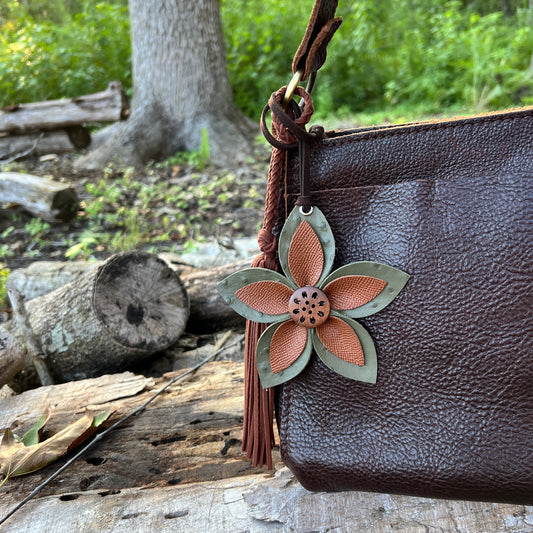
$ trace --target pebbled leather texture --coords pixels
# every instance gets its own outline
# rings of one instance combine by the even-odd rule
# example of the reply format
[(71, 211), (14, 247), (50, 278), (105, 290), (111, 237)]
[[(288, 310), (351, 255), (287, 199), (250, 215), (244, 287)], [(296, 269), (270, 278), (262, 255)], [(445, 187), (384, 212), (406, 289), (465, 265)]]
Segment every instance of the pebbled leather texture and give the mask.
[[(395, 301), (378, 314), (361, 320), (374, 339), (378, 360), (378, 377), (375, 385), (349, 380), (332, 372), (314, 355), (304, 372), (278, 389), (277, 413), (282, 457), (306, 489), (318, 491), (360, 490), (444, 498), (533, 504), (533, 325), (531, 320), (533, 247), (533, 108), (457, 121), (378, 129), (335, 136), (313, 145), (311, 157), (312, 198), (331, 224), (337, 249), (334, 268), (353, 261), (378, 261), (406, 271), (412, 277)], [(298, 189), (297, 154), (289, 156), (287, 194), (280, 199), (280, 227), (285, 209), (291, 209)]]

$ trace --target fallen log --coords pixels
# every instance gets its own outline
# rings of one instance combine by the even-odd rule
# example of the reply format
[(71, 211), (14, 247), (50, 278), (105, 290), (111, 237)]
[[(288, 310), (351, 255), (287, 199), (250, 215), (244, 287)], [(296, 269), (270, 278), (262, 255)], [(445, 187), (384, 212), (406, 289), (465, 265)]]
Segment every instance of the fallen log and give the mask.
[(12, 135), (6, 134), (0, 135), (0, 162), (7, 160), (12, 160), (29, 155), (41, 155), (53, 153), (57, 154), (70, 152), (88, 147), (91, 142), (91, 137), (89, 132), (84, 126), (73, 126), (66, 129), (18, 135)]
[[(302, 488), (289, 471), (279, 464), (279, 453), (275, 451), (276, 474), (253, 469), (240, 450), (243, 363), (213, 362), (176, 384), (143, 412), (110, 434), (63, 472), (24, 508), (6, 522), (6, 530), (27, 533), (46, 531), (65, 533), (73, 531), (160, 532), (220, 531), (283, 532), (295, 531), (388, 533), (392, 530), (419, 533), (430, 531), (530, 533), (533, 508), (517, 505), (441, 500), (359, 492), (337, 493), (311, 493)], [(78, 418), (87, 404), (96, 411), (117, 408), (110, 423), (139, 405), (177, 373), (153, 380), (126, 373), (79, 382), (40, 388), (0, 401), (0, 428), (12, 425), (18, 435), (31, 426), (47, 403), (57, 404), (47, 426), (54, 432)], [(38, 472), (8, 481), (0, 492), (0, 518), (63, 463), (62, 459)]]
[[(224, 302), (216, 290), (216, 286), (224, 277), (250, 266), (250, 259), (245, 259), (235, 263), (207, 270), (198, 270), (192, 269), (181, 271), (180, 276), (189, 297), (190, 305), (190, 317), (187, 330), (197, 332), (215, 331), (225, 328), (243, 325), (245, 321)], [(8, 289), (13, 288), (22, 293), (26, 301), (46, 294), (74, 281), (94, 267), (95, 263), (83, 262), (43, 262), (34, 263), (23, 269), (16, 270), (9, 275), (6, 286)], [(175, 270), (180, 271), (180, 265), (168, 264)]]
[[(287, 469), (283, 468), (275, 476), (265, 473), (205, 482), (193, 483), (178, 487), (155, 487), (147, 486), (118, 490), (101, 490), (64, 492), (34, 500), (5, 524), (20, 533), (33, 533), (37, 531), (53, 531), (57, 533), (70, 533), (74, 531), (112, 531), (116, 533), (129, 533), (133, 531), (148, 533), (233, 532), (263, 533), (270, 532), (284, 533), (305, 532), (325, 533), (334, 531), (338, 533), (389, 533), (393, 531), (408, 533), (427, 533), (432, 531), (446, 533), (531, 533), (530, 511), (522, 506), (437, 500), (365, 493), (309, 493), (298, 484)], [(0, 513), (9, 511), (9, 506), (0, 503)]]
[[(52, 292), (26, 302), (25, 307), (33, 334), (40, 344), (43, 362), (55, 381), (77, 380), (122, 369), (168, 347), (176, 341), (185, 329), (189, 313), (188, 299), (179, 277), (157, 256), (141, 252), (129, 252), (114, 255), (105, 262), (88, 270), (74, 281)], [(11, 328), (12, 336), (24, 336)]]
[(186, 288), (191, 302), (191, 315), (188, 330), (197, 333), (216, 331), (223, 328), (244, 325), (244, 319), (222, 300), (216, 288), (217, 284), (227, 276), (250, 266), (251, 259), (245, 259), (236, 263), (207, 270), (192, 271), (182, 276)]
[(0, 328), (0, 388), (11, 381), (25, 366), (25, 349), (15, 337), (9, 332), (2, 328)]
[[(258, 468), (253, 468), (241, 449), (243, 407), (242, 396), (243, 364), (234, 362), (222, 361), (208, 364), (186, 378), (173, 385), (144, 411), (109, 435), (43, 491), (42, 495), (90, 489), (109, 490), (148, 485), (159, 486), (175, 486), (197, 481), (205, 481), (259, 472)], [(180, 370), (165, 375), (161, 378), (145, 378), (129, 372), (35, 389), (0, 401), (0, 435), (3, 428), (12, 427), (17, 435), (29, 429), (47, 405), (53, 406), (53, 413), (46, 427), (47, 434), (51, 435), (78, 419), (87, 406), (96, 413), (112, 408), (113, 412), (110, 424), (137, 408), (172, 378), (184, 371)], [(48, 476), (60, 465), (61, 461), (29, 476), (20, 477), (8, 483), (0, 492), (0, 502), (15, 501)]]
[(67, 221), (74, 217), (78, 209), (79, 204), (78, 197), (74, 188), (67, 184), (28, 174), (12, 172), (0, 172), (0, 203), (9, 203), (21, 205), (30, 213), (47, 221), (52, 222), (59, 220)]
[(63, 129), (70, 126), (76, 126), (91, 122), (112, 122), (126, 119), (129, 115), (128, 102), (120, 82), (115, 81), (110, 83), (106, 90), (96, 93), (75, 98), (14, 105), (3, 108), (0, 112), (0, 133), (25, 133), (38, 131)]

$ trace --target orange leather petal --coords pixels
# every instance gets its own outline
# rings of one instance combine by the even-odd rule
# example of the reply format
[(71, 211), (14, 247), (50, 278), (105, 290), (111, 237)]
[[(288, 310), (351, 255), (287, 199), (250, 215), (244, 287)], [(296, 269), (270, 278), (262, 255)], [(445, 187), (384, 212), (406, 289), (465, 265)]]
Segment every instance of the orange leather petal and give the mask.
[(273, 373), (277, 373), (287, 368), (294, 363), (303, 352), (307, 342), (307, 329), (297, 325), (291, 320), (280, 325), (273, 335), (270, 348), (270, 360)]
[(317, 334), (324, 347), (336, 356), (346, 361), (360, 366), (364, 366), (364, 353), (361, 344), (357, 335), (350, 325), (340, 318), (332, 316), (322, 325), (315, 329)]
[(338, 278), (327, 284), (323, 290), (330, 302), (331, 308), (339, 310), (345, 310), (354, 309), (367, 303), (380, 294), (387, 284), (387, 282), (383, 280), (369, 276), (359, 275), (349, 275)]
[(282, 283), (273, 281), (260, 281), (248, 285), (238, 290), (235, 294), (240, 300), (250, 307), (260, 312), (271, 315), (280, 315), (289, 312), (289, 301), (294, 291)]
[(313, 286), (317, 283), (323, 271), (324, 265), (324, 256), (321, 244), (318, 237), (313, 229), (308, 222), (304, 220), (298, 227), (293, 237), (289, 248), (288, 259), (289, 270), (297, 285), (301, 287), (308, 285)]

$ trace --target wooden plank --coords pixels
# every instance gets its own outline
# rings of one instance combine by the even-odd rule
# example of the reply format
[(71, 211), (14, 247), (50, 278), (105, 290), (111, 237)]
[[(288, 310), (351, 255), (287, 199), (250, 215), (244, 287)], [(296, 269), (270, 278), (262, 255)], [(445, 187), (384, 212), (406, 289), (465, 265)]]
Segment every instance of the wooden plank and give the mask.
[(65, 99), (9, 106), (0, 111), (0, 133), (26, 133), (47, 130), (63, 129), (67, 127), (81, 125), (88, 122), (105, 122), (122, 120), (127, 118), (129, 114), (128, 103), (120, 82), (111, 82), (105, 91), (70, 99)]
[[(88, 491), (49, 496), (30, 502), (25, 509), (15, 515), (5, 524), (6, 530), (20, 533), (49, 532), (57, 533), (94, 532), (130, 533), (136, 531), (147, 533), (234, 532), (284, 532), (389, 533), (393, 531), (413, 533), (441, 532), (447, 533), (530, 533), (533, 529), (533, 507), (437, 500), (356, 492), (346, 493), (309, 493), (298, 484), (287, 469), (283, 468), (274, 476), (265, 473), (173, 487), (132, 489), (117, 491)], [(0, 517), (10, 509), (4, 503), (0, 503)]]

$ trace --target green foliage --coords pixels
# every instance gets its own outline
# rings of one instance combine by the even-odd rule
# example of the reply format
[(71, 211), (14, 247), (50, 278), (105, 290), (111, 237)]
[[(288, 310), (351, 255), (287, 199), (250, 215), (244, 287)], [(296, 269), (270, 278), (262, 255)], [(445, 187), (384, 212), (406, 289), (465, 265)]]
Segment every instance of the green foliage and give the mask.
[(395, 76), (386, 83), (386, 98), (390, 103), (427, 101), (434, 103), (436, 109), (449, 106), (460, 105), (476, 111), (522, 104), (527, 96), (533, 94), (532, 74), (528, 67), (533, 49), (532, 13), (520, 9), (512, 20), (506, 20), (500, 11), (482, 16), (475, 11), (465, 10), (459, 1), (445, 3), (442, 9), (427, 13), (423, 20), (414, 20), (410, 31), (405, 35), (404, 44), (399, 43), (396, 57), (398, 62)]
[[(533, 75), (529, 68), (533, 46), (533, 11), (526, 0), (509, 0), (510, 16), (503, 16), (501, 1), (474, 1), (398, 0), (394, 2), (378, 2), (374, 0), (340, 1), (338, 12), (343, 18), (343, 23), (328, 48), (330, 59), (320, 73), (314, 97), (316, 107), (324, 114), (341, 109), (350, 112), (399, 104), (421, 107), (438, 112), (444, 107), (457, 107), (474, 110), (506, 107), (528, 103), (533, 95)], [(257, 116), (272, 91), (287, 83), (290, 77), (289, 65), (304, 28), (301, 23), (306, 20), (313, 2), (281, 3), (274, 0), (257, 2), (241, 0), (225, 0), (222, 11), (228, 56), (228, 68), (237, 103), (250, 115)]]
[(109, 167), (104, 171), (106, 178), (94, 183), (90, 182), (85, 185), (88, 196), (84, 202), (82, 211), (79, 216), (80, 222), (86, 224), (86, 228), (75, 242), (64, 243), (69, 246), (65, 254), (68, 259), (92, 259), (97, 251), (110, 253), (141, 248), (157, 244), (158, 250), (172, 249), (178, 244), (201, 241), (204, 235), (212, 231), (213, 220), (218, 219), (233, 209), (241, 207), (244, 187), (248, 198), (245, 208), (262, 208), (263, 198), (252, 184), (241, 183), (233, 173), (220, 175), (214, 179), (202, 174), (193, 174), (185, 180), (172, 183), (156, 177), (139, 181), (135, 180), (132, 168), (120, 169)]
[[(36, 21), (24, 6), (16, 0), (10, 0), (2, 10), (0, 18), (0, 106), (25, 102), (76, 96), (104, 90), (109, 81), (118, 79), (127, 87), (131, 84), (131, 67), (129, 33), (129, 21), (127, 8), (102, 2), (86, 1), (82, 12), (71, 15), (62, 12), (60, 24), (47, 20)], [(60, 6), (60, 2), (49, 2), (47, 6)]]
[(271, 92), (288, 83), (293, 55), (304, 32), (312, 4), (308, 2), (281, 2), (274, 0), (257, 1), (239, 0), (227, 0), (222, 3), (221, 9), (228, 61), (228, 71), (236, 103), (245, 113), (257, 119)]
[(7, 297), (6, 286), (7, 279), (11, 271), (1, 263), (0, 264), (0, 306), (5, 307), (8, 305), (8, 301)]
[[(341, 110), (352, 112), (395, 105), (414, 106), (438, 112), (449, 107), (476, 110), (505, 107), (530, 103), (533, 98), (533, 75), (529, 66), (533, 49), (533, 11), (528, 0), (453, 0), (397, 0), (393, 2), (378, 2), (374, 0), (340, 0), (338, 12), (344, 21), (328, 48), (329, 60), (320, 74), (314, 97), (316, 106), (323, 114)], [(127, 0), (71, 0), (67, 3), (56, 0), (8, 0), (0, 5), (0, 105), (84, 94), (104, 89), (108, 81), (118, 78), (128, 90), (131, 86), (131, 68)], [(271, 92), (289, 81), (291, 60), (305, 28), (313, 2), (280, 2), (276, 0), (222, 0), (221, 8), (230, 79), (237, 105), (256, 120)], [(208, 158), (199, 152), (192, 163), (202, 166)], [(190, 161), (186, 156), (178, 154), (173, 164)]]

